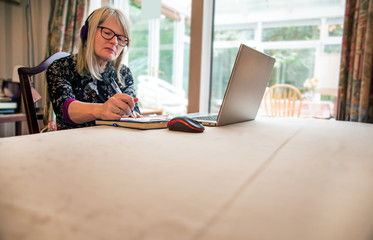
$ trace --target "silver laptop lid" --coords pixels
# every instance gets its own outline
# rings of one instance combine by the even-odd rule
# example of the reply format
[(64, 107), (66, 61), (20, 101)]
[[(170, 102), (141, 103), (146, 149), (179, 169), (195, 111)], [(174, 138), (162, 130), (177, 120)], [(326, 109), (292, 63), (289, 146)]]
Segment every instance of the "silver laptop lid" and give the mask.
[(217, 122), (217, 126), (246, 121), (255, 119), (256, 116), (261, 103), (262, 98), (271, 75), (275, 60), (274, 58), (264, 54), (241, 43), (231, 75), (218, 116)]

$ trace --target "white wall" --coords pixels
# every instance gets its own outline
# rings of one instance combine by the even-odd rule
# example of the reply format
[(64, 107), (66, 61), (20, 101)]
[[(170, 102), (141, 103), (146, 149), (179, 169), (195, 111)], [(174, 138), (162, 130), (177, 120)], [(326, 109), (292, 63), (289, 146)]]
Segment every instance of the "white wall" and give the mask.
[[(27, 32), (26, 23), (26, 7), (28, 0), (21, 0), (21, 4), (13, 4), (0, 1), (0, 78), (7, 79), (12, 78), (13, 68), (16, 65), (28, 66)], [(31, 4), (33, 30), (34, 50), (34, 60), (35, 66), (45, 59), (47, 33), (50, 10), (50, 0), (30, 0)], [(13, 123), (7, 123), (0, 126), (0, 137), (12, 135), (13, 129)], [(39, 77), (36, 79), (38, 92), (42, 93), (44, 84), (42, 78)], [(26, 121), (23, 125), (27, 126)]]
[[(27, 44), (26, 11), (27, 0), (22, 0), (20, 5), (0, 2), (0, 78), (12, 78), (13, 65), (23, 65), (27, 66), (28, 64)], [(34, 45), (34, 60), (35, 64), (40, 63), (45, 57), (47, 32), (50, 10), (50, 0), (32, 0), (31, 4)]]

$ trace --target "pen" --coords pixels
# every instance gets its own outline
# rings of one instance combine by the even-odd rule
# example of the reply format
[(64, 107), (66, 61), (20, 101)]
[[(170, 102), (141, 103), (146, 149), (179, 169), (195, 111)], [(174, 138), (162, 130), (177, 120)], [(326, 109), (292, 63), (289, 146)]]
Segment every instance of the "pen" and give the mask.
[(134, 113), (133, 109), (131, 109), (131, 114), (132, 118), (136, 119), (136, 115)]
[[(111, 85), (116, 92), (118, 93), (122, 93), (122, 92), (117, 84), (113, 79), (111, 82)], [(136, 118), (136, 114), (135, 116), (133, 109), (129, 109), (131, 110), (131, 114), (132, 118)]]

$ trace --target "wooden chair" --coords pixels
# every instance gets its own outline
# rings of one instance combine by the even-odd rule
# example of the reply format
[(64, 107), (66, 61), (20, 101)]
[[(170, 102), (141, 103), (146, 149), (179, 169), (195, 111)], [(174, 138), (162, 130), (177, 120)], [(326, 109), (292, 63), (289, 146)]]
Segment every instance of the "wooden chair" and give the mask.
[(56, 60), (69, 55), (68, 53), (63, 52), (59, 52), (50, 56), (37, 66), (35, 67), (22, 67), (18, 69), (18, 72), (20, 81), (21, 93), (25, 109), (29, 132), (31, 134), (40, 133), (36, 111), (31, 89), (31, 84), (30, 80), (31, 76), (33, 76), (43, 72)]
[(285, 84), (277, 84), (272, 86), (266, 91), (263, 99), (267, 116), (293, 117), (296, 112), (298, 118), (301, 112), (302, 103), (302, 99), (301, 92), (295, 87), (291, 85)]

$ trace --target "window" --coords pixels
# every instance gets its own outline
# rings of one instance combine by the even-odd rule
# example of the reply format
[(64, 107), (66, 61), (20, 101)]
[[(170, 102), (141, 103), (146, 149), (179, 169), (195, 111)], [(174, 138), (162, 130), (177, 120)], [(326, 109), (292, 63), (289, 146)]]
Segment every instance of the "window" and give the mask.
[(144, 108), (157, 108), (163, 109), (165, 113), (177, 114), (186, 112), (189, 71), (190, 29), (190, 22), (191, 0), (162, 0), (161, 11), (161, 15), (159, 18), (145, 19), (142, 14), (142, 1), (138, 0), (112, 0), (110, 2), (113, 7), (121, 9), (129, 17), (131, 28), (131, 47), (129, 48), (128, 57), (125, 62), (131, 70), (135, 81), (135, 86), (139, 98), (140, 106)]
[[(235, 4), (222, 0), (215, 0), (213, 43), (212, 58), (212, 66), (209, 107), (211, 112), (217, 112), (221, 103), (239, 45), (243, 43), (276, 58), (276, 63), (268, 86), (278, 83), (285, 83), (293, 85), (301, 90), (305, 99), (311, 101), (316, 99), (321, 100), (332, 100), (337, 94), (338, 71), (343, 30), (344, 0), (306, 0), (292, 1), (280, 0), (270, 1), (236, 0)], [(316, 94), (308, 94), (309, 90), (304, 87), (305, 80), (317, 77), (318, 81), (316, 88), (311, 90)]]
[(148, 48), (149, 36), (149, 28), (148, 21), (142, 20), (141, 15), (141, 5), (135, 3), (131, 1), (129, 7), (131, 27), (131, 44), (128, 56), (128, 60), (130, 68), (134, 77), (149, 73), (148, 72), (148, 62), (149, 52)]

